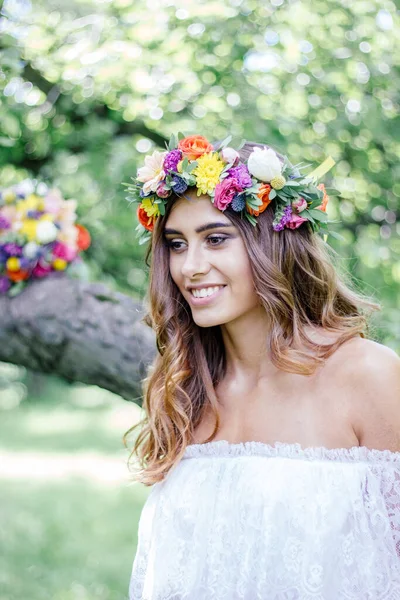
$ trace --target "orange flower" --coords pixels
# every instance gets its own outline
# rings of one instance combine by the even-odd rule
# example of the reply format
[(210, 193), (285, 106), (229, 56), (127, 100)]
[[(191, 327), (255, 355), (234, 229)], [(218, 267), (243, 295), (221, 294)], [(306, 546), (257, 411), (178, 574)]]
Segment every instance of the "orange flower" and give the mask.
[(77, 244), (79, 250), (85, 250), (90, 246), (91, 242), (91, 237), (89, 231), (83, 225), (77, 224), (75, 226), (78, 231)]
[(324, 212), (326, 212), (326, 208), (329, 200), (329, 197), (327, 193), (326, 194), (325, 185), (322, 183), (320, 183), (317, 187), (318, 189), (323, 191), (323, 198), (322, 203), (320, 206), (316, 207)]
[(258, 194), (257, 193), (258, 198), (262, 200), (263, 204), (259, 206), (257, 210), (255, 210), (248, 206), (246, 206), (248, 212), (252, 215), (257, 216), (261, 213), (267, 208), (271, 201), (269, 197), (269, 194), (272, 188), (269, 184), (265, 183), (260, 186)]
[(183, 158), (187, 158), (189, 160), (195, 160), (204, 154), (209, 153), (213, 151), (213, 146), (204, 136), (198, 135), (191, 135), (193, 136), (188, 136), (180, 140), (178, 144), (178, 149), (182, 151), (183, 155)]
[(140, 204), (137, 210), (137, 217), (140, 223), (149, 231), (153, 231), (154, 225), (156, 219), (157, 218), (153, 216), (149, 217), (146, 212), (142, 206)]
[(7, 270), (7, 276), (11, 281), (16, 282), (22, 281), (28, 279), (29, 277), (29, 272), (30, 271), (21, 269), (17, 271), (11, 271)]

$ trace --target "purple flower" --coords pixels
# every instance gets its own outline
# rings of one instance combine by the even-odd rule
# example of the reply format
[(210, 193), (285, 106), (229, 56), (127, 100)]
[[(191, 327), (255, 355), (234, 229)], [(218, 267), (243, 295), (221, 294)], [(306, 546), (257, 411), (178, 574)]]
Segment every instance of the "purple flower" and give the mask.
[(0, 229), (9, 229), (11, 225), (7, 218), (2, 215), (0, 215)]
[(27, 217), (34, 219), (38, 219), (43, 213), (43, 211), (33, 210), (31, 210), (27, 212)]
[(175, 175), (172, 178), (173, 182), (173, 186), (172, 189), (174, 193), (179, 194), (185, 192), (188, 186), (187, 185), (183, 178)]
[(9, 243), (4, 244), (3, 249), (9, 256), (18, 256), (18, 257), (22, 255), (22, 247), (17, 244), (13, 242), (9, 242)]
[(229, 177), (235, 178), (238, 182), (240, 186), (244, 189), (252, 186), (251, 176), (246, 165), (241, 163), (235, 167), (229, 169)]
[(291, 204), (290, 204), (285, 207), (283, 215), (280, 220), (278, 224), (274, 225), (273, 226), (274, 231), (281, 231), (291, 219), (292, 215), (292, 208)]
[(7, 277), (0, 275), (0, 293), (6, 293), (9, 289), (11, 287), (11, 283)]
[(30, 268), (31, 267), (31, 263), (29, 259), (25, 257), (21, 257), (23, 258), (20, 258), (20, 268), (24, 270), (26, 270)]
[(140, 193), (140, 197), (144, 198), (150, 196), (151, 196), (155, 193), (151, 192), (149, 194), (145, 194), (143, 190), (143, 186), (140, 190), (139, 195)]
[(180, 161), (182, 158), (182, 154), (181, 150), (177, 149), (175, 149), (167, 153), (164, 159), (163, 165), (163, 169), (166, 174), (167, 174), (171, 171), (177, 171), (177, 166)]

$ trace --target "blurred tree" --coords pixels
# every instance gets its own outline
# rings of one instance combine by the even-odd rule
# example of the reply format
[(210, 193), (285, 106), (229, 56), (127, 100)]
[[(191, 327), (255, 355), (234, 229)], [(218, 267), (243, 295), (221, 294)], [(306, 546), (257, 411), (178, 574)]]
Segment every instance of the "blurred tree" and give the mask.
[(142, 155), (163, 144), (172, 131), (199, 132), (214, 140), (232, 133), (235, 138), (267, 142), (296, 162), (320, 163), (329, 153), (336, 161), (331, 184), (342, 191), (342, 199), (329, 203), (329, 217), (342, 220), (340, 232), (346, 240), (338, 249), (343, 261), (363, 290), (378, 297), (385, 309), (376, 319), (379, 339), (400, 351), (400, 325), (397, 312), (400, 306), (399, 143), (400, 123), (398, 107), (399, 18), (393, 1), (349, 2), (345, 0), (318, 0), (312, 4), (287, 0), (150, 0), (138, 4), (119, 0), (113, 2), (38, 0), (34, 6), (27, 0), (5, 0), (2, 10), (2, 39), (0, 85), (3, 96), (0, 106), (0, 185), (8, 185), (33, 174), (60, 187), (65, 196), (80, 199), (80, 220), (92, 231), (94, 242), (89, 252), (92, 277), (142, 298), (148, 274), (143, 267), (143, 248), (137, 246), (132, 233), (137, 219), (126, 203), (121, 181), (128, 181)]
[(125, 295), (112, 291), (102, 283), (86, 283), (63, 276), (50, 276), (28, 286), (23, 293), (13, 298), (0, 297), (0, 361), (16, 364), (43, 373), (55, 374), (67, 380), (97, 385), (118, 394), (124, 398), (141, 404), (141, 382), (156, 351), (155, 341), (151, 330), (140, 321), (143, 316), (143, 305)]

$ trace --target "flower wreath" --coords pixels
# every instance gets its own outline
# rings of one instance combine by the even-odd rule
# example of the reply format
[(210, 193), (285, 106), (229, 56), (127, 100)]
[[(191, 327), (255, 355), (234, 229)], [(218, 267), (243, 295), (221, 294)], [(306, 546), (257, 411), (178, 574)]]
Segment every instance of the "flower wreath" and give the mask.
[[(132, 178), (133, 183), (126, 183), (129, 202), (140, 202), (137, 211), (138, 222), (137, 230), (140, 244), (149, 240), (158, 216), (165, 214), (165, 207), (170, 195), (183, 196), (188, 187), (196, 186), (198, 196), (208, 193), (214, 206), (223, 212), (229, 207), (255, 226), (258, 216), (275, 200), (273, 230), (279, 232), (285, 228), (296, 229), (305, 222), (309, 222), (313, 231), (331, 235), (340, 239), (340, 235), (328, 229), (328, 220), (326, 209), (329, 199), (328, 190), (332, 196), (340, 194), (334, 189), (326, 189), (323, 183), (317, 184), (317, 180), (333, 167), (335, 162), (330, 156), (317, 168), (305, 177), (300, 174), (300, 170), (306, 168), (302, 163), (293, 166), (285, 156), (282, 162), (271, 148), (254, 147), (246, 163), (241, 161), (238, 151), (228, 145), (233, 136), (227, 137), (217, 149), (202, 135), (185, 136), (179, 132), (177, 137), (173, 134), (164, 153), (156, 150), (150, 155), (145, 156), (145, 164), (138, 169), (136, 179)], [(244, 139), (238, 149), (244, 145)]]
[(36, 185), (36, 183), (26, 179), (24, 182), (0, 191), (0, 293), (7, 293), (12, 296), (20, 292), (30, 280), (43, 278), (52, 273), (69, 270), (71, 264), (78, 263), (80, 252), (87, 249), (91, 243), (90, 233), (83, 225), (75, 223), (77, 200), (64, 200), (58, 189), (49, 189), (43, 183)]

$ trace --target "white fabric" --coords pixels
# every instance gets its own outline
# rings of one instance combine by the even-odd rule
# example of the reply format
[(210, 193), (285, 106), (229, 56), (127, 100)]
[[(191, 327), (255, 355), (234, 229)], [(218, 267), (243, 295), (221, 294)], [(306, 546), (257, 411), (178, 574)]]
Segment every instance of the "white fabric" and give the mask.
[(130, 600), (400, 600), (400, 452), (354, 447), (349, 449), (303, 448), (298, 444), (247, 442), (235, 444), (223, 440), (187, 446), (183, 459), (168, 473), (164, 481), (153, 486), (143, 508), (138, 528), (138, 543), (130, 585)]

